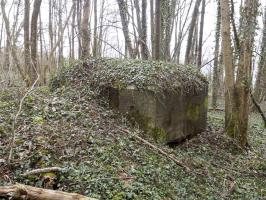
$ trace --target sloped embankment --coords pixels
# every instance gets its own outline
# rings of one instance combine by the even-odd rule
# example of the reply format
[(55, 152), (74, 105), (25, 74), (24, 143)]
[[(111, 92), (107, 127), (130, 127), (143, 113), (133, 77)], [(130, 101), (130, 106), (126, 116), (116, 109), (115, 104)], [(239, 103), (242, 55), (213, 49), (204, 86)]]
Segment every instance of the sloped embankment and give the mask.
[[(32, 185), (51, 187), (65, 191), (81, 193), (93, 197), (105, 199), (217, 199), (229, 197), (241, 199), (262, 199), (266, 196), (265, 185), (266, 170), (265, 155), (265, 148), (266, 134), (258, 119), (252, 121), (252, 128), (250, 134), (250, 142), (252, 149), (246, 153), (241, 153), (232, 141), (218, 131), (222, 124), (222, 113), (211, 113), (210, 121), (213, 131), (208, 131), (174, 148), (166, 146), (159, 146), (166, 152), (174, 155), (181, 161), (190, 167), (192, 171), (188, 173), (171, 161), (135, 139), (130, 135), (138, 133), (144, 138), (148, 136), (140, 134), (138, 129), (134, 128), (121, 116), (111, 111), (104, 100), (99, 98), (96, 88), (91, 89), (88, 78), (90, 71), (90, 65), (78, 65), (73, 68), (66, 69), (56, 77), (52, 83), (53, 93), (47, 88), (38, 88), (28, 96), (23, 104), (23, 108), (16, 127), (16, 142), (12, 167), (8, 167), (3, 159), (7, 159), (8, 151), (7, 147), (10, 140), (12, 117), (16, 111), (21, 94), (17, 87), (1, 93), (0, 102), (0, 185), (7, 184), (11, 182), (19, 182)], [(58, 174), (44, 174), (37, 176), (21, 177), (22, 173), (31, 169), (47, 167), (56, 166), (65, 168), (65, 172)], [(128, 129), (132, 134), (125, 134), (121, 129)], [(152, 143), (151, 138), (145, 138)]]

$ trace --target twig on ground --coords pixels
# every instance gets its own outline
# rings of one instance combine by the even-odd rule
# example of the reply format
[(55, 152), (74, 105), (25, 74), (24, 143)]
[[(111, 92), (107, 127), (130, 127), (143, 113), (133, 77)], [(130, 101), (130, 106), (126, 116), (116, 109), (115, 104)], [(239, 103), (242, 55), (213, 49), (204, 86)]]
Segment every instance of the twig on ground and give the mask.
[(146, 140), (142, 138), (135, 134), (130, 134), (132, 133), (128, 130), (124, 129), (119, 129), (122, 131), (128, 134), (129, 134), (139, 141), (140, 141), (145, 144), (151, 148), (155, 150), (161, 154), (165, 156), (169, 159), (173, 161), (178, 165), (184, 168), (186, 172), (190, 172), (191, 171), (189, 167), (184, 164), (184, 163), (180, 161), (173, 155), (169, 154), (158, 147), (152, 144)]
[(24, 173), (24, 174), (21, 175), (23, 176), (27, 176), (37, 174), (51, 172), (61, 172), (65, 169), (58, 167), (48, 167), (50, 168), (45, 168), (32, 170)]

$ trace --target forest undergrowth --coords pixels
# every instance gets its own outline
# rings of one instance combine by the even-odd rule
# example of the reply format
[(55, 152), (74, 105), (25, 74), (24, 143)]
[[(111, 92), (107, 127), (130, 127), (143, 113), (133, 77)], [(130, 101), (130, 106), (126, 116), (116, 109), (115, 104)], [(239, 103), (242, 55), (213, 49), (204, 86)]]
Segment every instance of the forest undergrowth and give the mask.
[[(34, 186), (50, 188), (71, 192), (75, 192), (97, 198), (118, 200), (129, 199), (266, 199), (266, 132), (258, 114), (251, 114), (249, 134), (250, 149), (243, 150), (233, 141), (223, 133), (223, 112), (213, 111), (208, 112), (208, 128), (205, 132), (187, 140), (176, 146), (161, 145), (157, 144), (149, 137), (140, 131), (137, 127), (133, 127), (124, 117), (109, 109), (105, 100), (99, 97), (97, 91), (93, 90), (84, 81), (78, 82), (71, 80), (68, 84), (55, 88), (41, 87), (37, 88), (28, 95), (23, 103), (22, 109), (15, 126), (15, 143), (12, 162), (8, 166), (7, 161), (11, 136), (13, 120), (23, 93), (20, 88), (10, 88), (0, 92), (0, 185), (13, 184), (17, 182)], [(138, 135), (175, 157), (191, 169), (188, 173), (181, 167), (141, 142), (135, 139), (134, 134)], [(63, 168), (63, 172), (55, 173), (45, 173), (38, 175), (21, 176), (22, 174), (33, 169), (56, 166)], [(124, 129), (130, 131), (125, 134)], [(79, 80), (84, 80), (78, 76)]]

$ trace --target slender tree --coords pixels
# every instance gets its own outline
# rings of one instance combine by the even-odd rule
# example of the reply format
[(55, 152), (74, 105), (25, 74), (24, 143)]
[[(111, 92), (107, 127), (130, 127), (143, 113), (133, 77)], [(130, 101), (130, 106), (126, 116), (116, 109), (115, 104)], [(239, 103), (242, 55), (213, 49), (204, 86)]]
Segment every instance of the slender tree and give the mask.
[(82, 57), (85, 58), (89, 56), (90, 54), (90, 36), (89, 27), (90, 29), (89, 18), (90, 12), (91, 2), (90, 0), (86, 0), (84, 1), (83, 10), (82, 29)]
[(196, 22), (198, 17), (199, 8), (201, 1), (202, 0), (196, 0), (195, 7), (194, 5), (194, 10), (192, 16), (189, 28), (187, 43), (187, 45), (185, 55), (185, 64), (190, 64), (191, 62), (190, 57), (192, 45), (193, 37), (193, 33), (195, 29)]
[(258, 65), (258, 69), (255, 86), (254, 97), (259, 103), (264, 99), (266, 98), (266, 5), (264, 8), (263, 27), (261, 44), (260, 57)]
[(37, 50), (37, 33), (38, 19), (40, 11), (40, 7), (42, 2), (42, 0), (35, 0), (34, 2), (32, 15), (31, 20), (31, 35), (30, 39), (31, 45), (31, 59), (30, 78), (30, 84), (32, 85), (37, 78), (38, 70)]
[(202, 53), (203, 37), (204, 21), (205, 13), (205, 8), (206, 4), (205, 6), (206, 3), (205, 2), (207, 1), (203, 0), (202, 1), (201, 17), (200, 24), (200, 28), (199, 37), (198, 48), (197, 63), (198, 68), (200, 68), (202, 64)]
[[(3, 0), (1, 0), (1, 10), (3, 17), (4, 22), (6, 31), (6, 36), (8, 41), (9, 39), (9, 44), (8, 51), (11, 52), (12, 57), (14, 62), (15, 67), (17, 68), (24, 82), (25, 81), (27, 84), (27, 80), (26, 75), (21, 65), (20, 64), (15, 47), (13, 47), (11, 41), (12, 37), (11, 32), (10, 25), (7, 14), (6, 13), (5, 8), (6, 2)], [(8, 55), (10, 56), (9, 53)]]
[(5, 13), (5, 8), (6, 2), (3, 0), (1, 0), (1, 7), (3, 18), (5, 23), (6, 35), (6, 43), (4, 51), (4, 61), (3, 66), (5, 67), (3, 67), (5, 71), (9, 70), (10, 66), (10, 57), (11, 41), (11, 35), (10, 24), (8, 18)]
[(154, 54), (155, 50), (155, 31), (154, 16), (154, 0), (150, 0), (150, 21), (151, 37), (151, 47), (152, 57), (154, 60), (155, 56)]
[(129, 23), (127, 14), (128, 12), (127, 5), (125, 1), (123, 0), (117, 0), (117, 1), (119, 8), (121, 20), (122, 26), (123, 31), (125, 40), (125, 45), (130, 57), (133, 58), (135, 57), (134, 52), (132, 45), (131, 40), (129, 33), (129, 26), (128, 28)]
[(25, 0), (24, 5), (25, 6), (24, 9), (24, 62), (25, 68), (27, 72), (27, 74), (30, 74), (31, 65), (30, 50), (30, 16), (30, 0)]
[(72, 1), (73, 5), (73, 12), (72, 16), (71, 29), (71, 46), (72, 44), (71, 58), (74, 59), (75, 57), (75, 30), (76, 14), (76, 4), (77, 6), (76, 0), (74, 0)]
[(97, 43), (98, 45), (97, 38), (98, 37), (97, 32), (98, 21), (97, 16), (98, 18), (97, 9), (97, 0), (94, 0), (94, 26), (93, 41), (93, 56), (96, 57), (97, 55), (97, 51), (98, 53), (97, 48), (98, 48)]
[(147, 58), (148, 60), (149, 54), (147, 44), (147, 18), (146, 14), (147, 10), (147, 0), (142, 0), (142, 20), (141, 25), (142, 25), (141, 42), (141, 48), (142, 58), (146, 60)]
[(155, 3), (156, 9), (155, 16), (156, 14), (155, 21), (155, 47), (154, 52), (155, 50), (154, 55), (156, 60), (160, 60), (160, 49), (161, 43), (160, 45), (161, 41), (160, 42), (161, 34), (161, 14), (160, 10), (161, 4), (161, 0), (156, 0), (156, 5)]
[(212, 107), (215, 108), (217, 107), (217, 103), (218, 93), (220, 86), (220, 68), (219, 63), (220, 45), (220, 41), (221, 23), (221, 15), (220, 4), (220, 0), (217, 0), (217, 15), (216, 26), (215, 41), (214, 60), (213, 72), (212, 85)]

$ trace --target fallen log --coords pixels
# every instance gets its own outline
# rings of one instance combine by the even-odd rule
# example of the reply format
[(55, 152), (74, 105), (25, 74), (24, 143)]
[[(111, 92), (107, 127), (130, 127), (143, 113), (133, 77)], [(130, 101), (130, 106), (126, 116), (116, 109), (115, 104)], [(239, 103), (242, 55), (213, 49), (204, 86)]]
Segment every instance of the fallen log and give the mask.
[(10, 197), (18, 199), (37, 200), (96, 200), (96, 199), (88, 197), (75, 193), (68, 193), (66, 192), (53, 190), (40, 188), (30, 186), (21, 184), (15, 184), (17, 185), (5, 186), (0, 187), (0, 197)]

